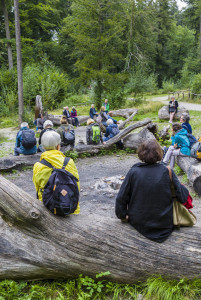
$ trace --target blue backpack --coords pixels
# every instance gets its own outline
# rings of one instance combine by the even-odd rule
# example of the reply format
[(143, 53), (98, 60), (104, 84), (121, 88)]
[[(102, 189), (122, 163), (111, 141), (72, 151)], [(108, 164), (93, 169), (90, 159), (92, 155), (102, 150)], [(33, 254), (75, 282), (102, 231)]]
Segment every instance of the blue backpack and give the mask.
[(69, 162), (70, 158), (65, 158), (63, 164), (62, 169), (57, 169), (52, 166), (49, 162), (43, 159), (39, 162), (48, 167), (53, 169), (52, 173), (47, 183), (44, 188), (42, 195), (42, 199), (45, 206), (53, 213), (60, 216), (64, 217), (72, 213), (76, 210), (79, 200), (79, 192), (77, 184), (78, 179), (69, 172), (65, 170), (65, 168)]
[(188, 133), (187, 132), (187, 136), (189, 140), (190, 144), (190, 149), (193, 145), (193, 144), (197, 142), (197, 140), (192, 134)]

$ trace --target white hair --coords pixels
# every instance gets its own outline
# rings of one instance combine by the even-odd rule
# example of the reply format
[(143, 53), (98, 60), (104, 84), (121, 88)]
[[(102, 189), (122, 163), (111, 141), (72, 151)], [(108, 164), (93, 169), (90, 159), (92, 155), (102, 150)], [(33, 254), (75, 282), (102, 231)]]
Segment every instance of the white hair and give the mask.
[(53, 131), (47, 131), (42, 135), (41, 142), (42, 146), (46, 151), (51, 150), (55, 150), (58, 145), (60, 145), (61, 141), (60, 135), (57, 132)]
[(108, 126), (109, 125), (113, 124), (113, 120), (112, 119), (108, 119), (106, 122)]
[(46, 120), (43, 125), (43, 127), (44, 129), (48, 127), (53, 127), (53, 124), (51, 120)]
[(23, 128), (24, 127), (28, 127), (28, 123), (26, 122), (22, 122), (20, 127)]

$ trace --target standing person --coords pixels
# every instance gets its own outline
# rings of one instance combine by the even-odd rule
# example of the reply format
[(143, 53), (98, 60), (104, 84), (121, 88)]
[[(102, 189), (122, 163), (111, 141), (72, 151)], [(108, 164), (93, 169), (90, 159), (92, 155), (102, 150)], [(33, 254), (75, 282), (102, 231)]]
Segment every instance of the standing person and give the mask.
[[(116, 199), (116, 206), (115, 208), (116, 216), (123, 221), (128, 222), (140, 233), (147, 238), (156, 242), (163, 242), (169, 237), (173, 230), (173, 200), (171, 190), (171, 186), (168, 168), (162, 164), (158, 163), (162, 158), (163, 154), (160, 146), (155, 139), (150, 139), (139, 145), (138, 152), (139, 159), (143, 162), (134, 164), (128, 173), (120, 189)], [(173, 170), (172, 173), (172, 179), (177, 199), (180, 203), (186, 203), (189, 193), (186, 187), (180, 183)]]
[(72, 124), (71, 112), (70, 114), (69, 109), (67, 105), (65, 108), (64, 106), (63, 115), (66, 116), (67, 120), (69, 124)]
[(167, 164), (170, 160), (170, 166), (173, 170), (175, 164), (175, 160), (176, 156), (190, 156), (191, 153), (190, 148), (190, 144), (189, 140), (187, 136), (187, 130), (183, 128), (182, 128), (181, 124), (177, 123), (174, 123), (172, 126), (172, 142), (174, 145), (169, 147), (167, 152), (166, 153), (164, 158), (163, 159), (163, 163)]
[(80, 125), (77, 117), (77, 111), (73, 105), (71, 113), (72, 123), (74, 125), (77, 127)]
[(91, 119), (94, 119), (94, 116), (98, 116), (98, 115), (95, 109), (94, 104), (92, 104), (90, 109), (89, 114)]
[(38, 144), (39, 144), (37, 151), (39, 152), (43, 152), (45, 151), (42, 146), (41, 141), (42, 137), (45, 132), (50, 130), (54, 130), (53, 128), (53, 124), (51, 120), (46, 120), (43, 124), (43, 130), (41, 131)]
[[(60, 135), (54, 131), (48, 131), (43, 134), (42, 141), (42, 147), (46, 150), (41, 155), (40, 161), (43, 160), (47, 161), (50, 164), (55, 168), (59, 169), (63, 169), (62, 168), (64, 164), (65, 155), (61, 152), (60, 151), (60, 141), (61, 143)], [(39, 200), (42, 201), (42, 194), (52, 172), (52, 168), (48, 167), (40, 162), (36, 162), (33, 169), (33, 181), (38, 197)], [(79, 191), (80, 189), (79, 177), (78, 172), (73, 160), (71, 158), (65, 168), (65, 170), (72, 174), (73, 176), (77, 178), (77, 184)], [(77, 208), (74, 212), (73, 214), (79, 214), (80, 210), (80, 207), (78, 202)]]
[(174, 116), (177, 112), (178, 104), (177, 100), (176, 102), (174, 95), (173, 97), (172, 95), (171, 100), (169, 103), (169, 114), (170, 116), (169, 123), (172, 123)]
[(94, 123), (96, 122), (91, 118), (87, 120), (86, 135), (86, 140), (88, 145), (96, 145), (103, 141), (101, 133), (101, 130), (98, 123)]
[(109, 111), (109, 106), (108, 99), (105, 99), (105, 100), (102, 106), (106, 107), (105, 108), (105, 112), (108, 113)]
[(188, 133), (192, 134), (192, 128), (190, 124), (189, 125), (190, 117), (187, 113), (183, 113), (180, 118), (180, 123), (182, 124), (182, 128), (186, 129)]
[(14, 150), (14, 154), (15, 156), (19, 156), (21, 154), (28, 155), (35, 154), (37, 151), (36, 143), (37, 143), (35, 136), (35, 132), (33, 130), (29, 129), (29, 126), (27, 122), (23, 122), (22, 124), (21, 122), (21, 127), (17, 134), (16, 138), (16, 142)]
[(64, 146), (71, 145), (73, 149), (75, 142), (75, 136), (74, 129), (73, 125), (70, 124), (69, 125), (65, 116), (62, 116), (60, 122), (61, 126), (57, 128), (57, 133), (59, 133), (61, 140), (61, 146)]

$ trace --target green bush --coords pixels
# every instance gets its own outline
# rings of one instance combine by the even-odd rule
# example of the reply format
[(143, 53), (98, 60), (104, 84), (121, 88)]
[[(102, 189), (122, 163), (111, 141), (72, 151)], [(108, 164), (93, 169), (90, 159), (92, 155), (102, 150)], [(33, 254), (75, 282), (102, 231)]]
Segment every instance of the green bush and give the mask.
[(201, 93), (201, 74), (196, 74), (198, 75), (195, 75), (192, 81), (191, 89), (193, 93), (197, 94)]
[(164, 93), (166, 93), (171, 92), (175, 90), (175, 85), (173, 81), (169, 80), (165, 81), (164, 80), (162, 84), (163, 92)]

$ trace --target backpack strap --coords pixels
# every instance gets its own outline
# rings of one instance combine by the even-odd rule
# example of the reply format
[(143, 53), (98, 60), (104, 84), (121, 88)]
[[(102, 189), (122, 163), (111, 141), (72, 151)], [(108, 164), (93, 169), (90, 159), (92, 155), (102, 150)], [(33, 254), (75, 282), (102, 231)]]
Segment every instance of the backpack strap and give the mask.
[(47, 160), (43, 159), (39, 162), (46, 166), (50, 168), (54, 169), (54, 168)]
[(63, 169), (65, 169), (70, 159), (70, 157), (65, 157), (64, 162), (62, 168)]

